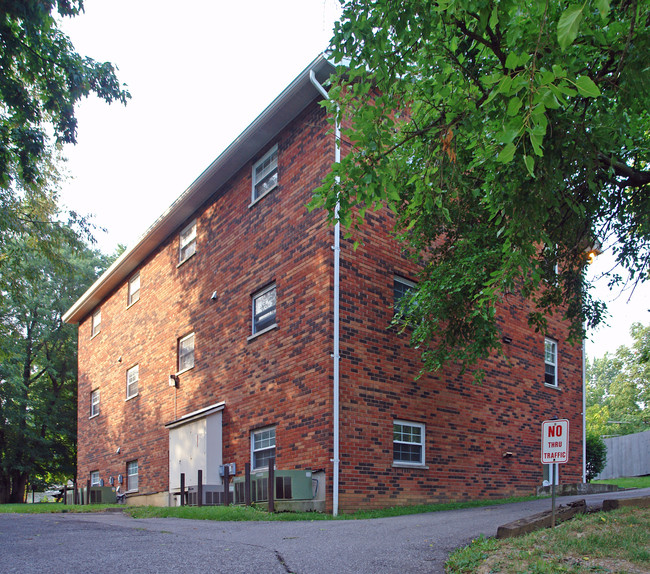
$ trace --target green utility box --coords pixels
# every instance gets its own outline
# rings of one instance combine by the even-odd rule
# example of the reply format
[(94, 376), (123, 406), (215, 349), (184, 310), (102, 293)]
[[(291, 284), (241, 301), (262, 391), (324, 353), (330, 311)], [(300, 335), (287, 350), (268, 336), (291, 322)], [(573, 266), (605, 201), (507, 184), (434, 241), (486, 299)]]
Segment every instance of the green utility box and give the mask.
[[(312, 472), (308, 470), (276, 470), (275, 475), (275, 500), (313, 500), (318, 481), (312, 477)], [(251, 502), (263, 502), (268, 501), (268, 471), (251, 473)], [(245, 504), (245, 477), (241, 476), (233, 479), (236, 504)]]

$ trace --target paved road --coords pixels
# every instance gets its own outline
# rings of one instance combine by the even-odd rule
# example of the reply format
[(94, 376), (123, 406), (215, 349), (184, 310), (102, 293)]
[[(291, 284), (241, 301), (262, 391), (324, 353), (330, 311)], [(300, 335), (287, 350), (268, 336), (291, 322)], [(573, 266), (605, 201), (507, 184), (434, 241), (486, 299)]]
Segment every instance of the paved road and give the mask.
[[(448, 553), (481, 534), (494, 536), (499, 525), (551, 508), (549, 499), (489, 507), (372, 520), (295, 522), (217, 522), (174, 519), (133, 519), (120, 513), (94, 514), (60, 514), (52, 515), (0, 514), (0, 573), (34, 574), (38, 573), (65, 574), (130, 572), (164, 574), (221, 572), (230, 574), (247, 573), (307, 574), (318, 573), (356, 574), (405, 573), (443, 573)], [(589, 506), (599, 506), (604, 498), (625, 498), (650, 495), (650, 489), (596, 495), (564, 497), (557, 500), (562, 504), (585, 498)]]

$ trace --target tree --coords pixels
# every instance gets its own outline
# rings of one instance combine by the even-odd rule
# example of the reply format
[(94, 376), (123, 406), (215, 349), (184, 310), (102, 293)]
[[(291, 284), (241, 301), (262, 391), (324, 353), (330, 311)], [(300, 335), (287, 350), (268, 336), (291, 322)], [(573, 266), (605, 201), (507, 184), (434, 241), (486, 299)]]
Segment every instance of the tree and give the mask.
[[(118, 101), (125, 103), (131, 95), (119, 85), (112, 63), (100, 63), (77, 54), (69, 38), (58, 29), (56, 18), (52, 13), (56, 7), (60, 17), (75, 17), (83, 11), (83, 0), (3, 0), (0, 4), (0, 134), (0, 187), (5, 195), (15, 181), (24, 186), (34, 183), (38, 175), (38, 167), (48, 152), (48, 129), (59, 143), (76, 143), (77, 122), (74, 112), (75, 105), (83, 98), (93, 93), (107, 102)], [(3, 206), (8, 197), (2, 196)]]
[(608, 354), (587, 363), (587, 408), (586, 419), (588, 432), (601, 436), (622, 435), (650, 430), (650, 327), (635, 323), (630, 330), (633, 340), (632, 347), (620, 346), (613, 357)]
[(596, 434), (588, 434), (586, 436), (586, 478), (587, 482), (591, 482), (604, 468), (607, 460), (607, 448), (602, 438)]
[[(327, 207), (331, 219), (339, 219), (357, 241), (366, 211), (385, 207), (394, 213), (395, 232), (407, 252), (423, 264), (418, 289), (398, 320), (412, 328), (412, 343), (421, 349), (425, 369), (437, 369), (450, 360), (468, 367), (502, 347), (497, 306), (515, 292), (530, 301), (529, 324), (545, 332), (549, 315), (558, 314), (568, 320), (574, 342), (603, 318), (604, 304), (592, 298), (584, 271), (594, 246), (611, 245), (618, 262), (633, 280), (647, 280), (650, 257), (650, 13), (648, 0), (589, 0), (585, 3), (470, 0), (346, 0), (330, 47), (331, 57), (341, 64), (333, 80), (327, 110), (342, 123), (343, 158), (316, 192), (310, 207)], [(623, 281), (623, 275), (611, 274), (612, 285)]]
[(55, 258), (33, 248), (31, 236), (13, 237), (14, 250), (23, 254), (3, 269), (0, 305), (0, 434), (0, 502), (23, 502), (26, 482), (42, 480), (47, 476), (61, 480), (74, 475), (76, 446), (76, 395), (77, 343), (76, 328), (63, 323), (61, 316), (95, 279), (98, 272), (107, 267), (108, 259), (85, 245), (77, 231), (69, 226), (53, 224), (52, 233), (60, 238)]

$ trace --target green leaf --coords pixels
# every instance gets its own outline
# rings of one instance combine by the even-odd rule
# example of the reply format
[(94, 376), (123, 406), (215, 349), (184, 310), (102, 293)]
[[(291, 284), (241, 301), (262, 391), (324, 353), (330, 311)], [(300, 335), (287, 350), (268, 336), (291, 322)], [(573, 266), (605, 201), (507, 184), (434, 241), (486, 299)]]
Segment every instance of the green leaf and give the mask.
[(599, 11), (602, 19), (605, 20), (608, 14), (610, 8), (610, 4), (609, 0), (595, 0), (595, 4)]
[(507, 115), (512, 116), (516, 115), (519, 111), (522, 105), (521, 99), (517, 97), (515, 97), (510, 100), (507, 110)]
[(533, 178), (535, 177), (534, 172), (534, 167), (535, 161), (533, 156), (525, 155), (524, 156), (524, 161), (527, 169), (529, 173)]
[(571, 45), (578, 35), (579, 28), (582, 18), (584, 6), (577, 6), (575, 5), (568, 8), (562, 15), (559, 20), (558, 25), (557, 37), (560, 46), (563, 51), (570, 45)]
[(496, 159), (500, 163), (508, 163), (513, 160), (516, 149), (515, 145), (512, 143), (508, 143), (501, 151)]
[(506, 59), (505, 66), (507, 69), (511, 69), (512, 70), (516, 68), (518, 64), (519, 60), (518, 56), (513, 52), (509, 53)]
[(587, 76), (581, 76), (576, 80), (575, 84), (580, 94), (585, 97), (598, 97), (601, 93), (597, 85)]

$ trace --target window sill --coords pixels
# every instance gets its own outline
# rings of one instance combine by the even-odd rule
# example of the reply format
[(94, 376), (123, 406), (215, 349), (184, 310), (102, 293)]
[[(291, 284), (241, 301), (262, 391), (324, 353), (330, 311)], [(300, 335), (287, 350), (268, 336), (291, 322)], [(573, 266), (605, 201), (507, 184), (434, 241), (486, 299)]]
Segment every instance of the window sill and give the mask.
[(278, 187), (278, 183), (276, 185), (265, 192), (264, 193), (253, 200), (251, 202), (248, 206), (249, 209), (253, 207), (255, 205), (261, 200), (268, 195)]
[(278, 327), (278, 323), (275, 323), (271, 325), (262, 330), (255, 333), (247, 337), (247, 341), (251, 341), (259, 336), (260, 336)]
[(544, 383), (544, 386), (551, 389), (560, 390), (559, 385), (553, 385), (546, 383)]
[(190, 255), (186, 258), (179, 262), (176, 267), (177, 269), (180, 267), (195, 256), (197, 252), (196, 251)]
[(397, 468), (416, 469), (428, 470), (430, 466), (423, 464), (411, 463), (407, 463), (393, 462), (392, 465), (393, 468)]
[(99, 416), (99, 413), (92, 415), (89, 417), (89, 420), (93, 419)]
[(139, 300), (139, 297), (137, 300), (129, 304), (128, 303), (126, 309), (129, 309), (135, 305)]
[(139, 393), (137, 393), (131, 396), (126, 398), (125, 401), (126, 402), (138, 397), (139, 395)]
[(193, 369), (194, 369), (194, 365), (190, 366), (192, 367), (188, 367), (175, 373), (175, 376), (178, 376), (187, 372)]
[(90, 340), (92, 340), (98, 336), (101, 332), (101, 330), (96, 333), (92, 335), (91, 334)]

